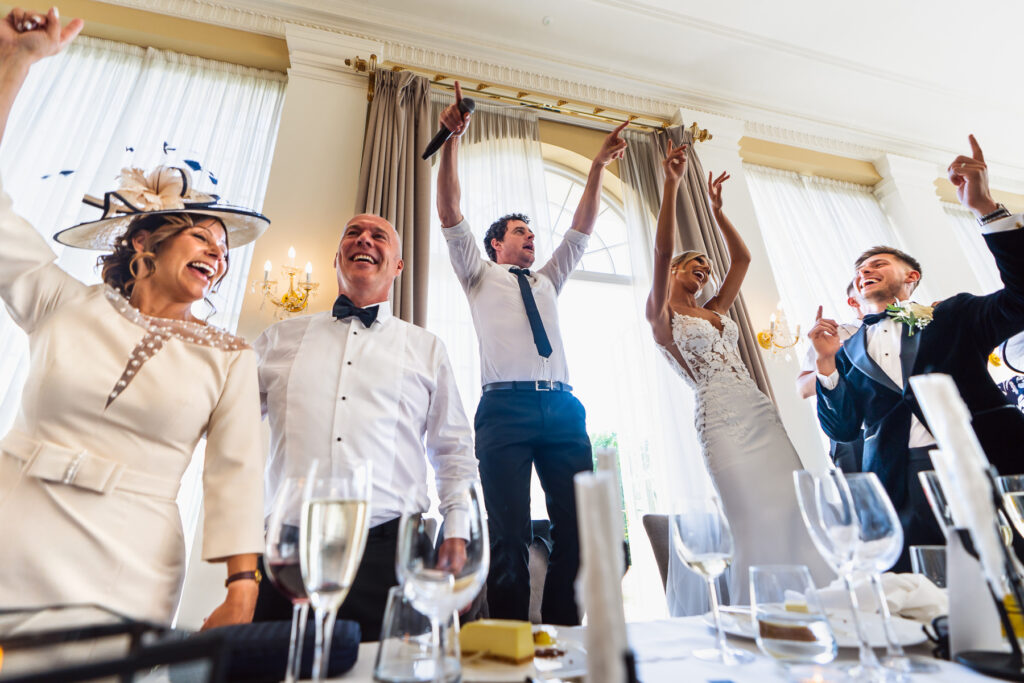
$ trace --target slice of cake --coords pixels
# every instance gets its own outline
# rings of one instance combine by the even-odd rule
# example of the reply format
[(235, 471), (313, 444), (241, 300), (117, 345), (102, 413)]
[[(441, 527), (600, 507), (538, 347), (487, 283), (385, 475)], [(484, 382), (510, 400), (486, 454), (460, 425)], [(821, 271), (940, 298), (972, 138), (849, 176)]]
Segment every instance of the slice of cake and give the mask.
[(483, 619), (466, 624), (461, 628), (460, 637), (462, 655), (482, 654), (486, 658), (517, 664), (528, 662), (534, 658), (534, 642), (530, 623), (525, 621), (497, 619)]

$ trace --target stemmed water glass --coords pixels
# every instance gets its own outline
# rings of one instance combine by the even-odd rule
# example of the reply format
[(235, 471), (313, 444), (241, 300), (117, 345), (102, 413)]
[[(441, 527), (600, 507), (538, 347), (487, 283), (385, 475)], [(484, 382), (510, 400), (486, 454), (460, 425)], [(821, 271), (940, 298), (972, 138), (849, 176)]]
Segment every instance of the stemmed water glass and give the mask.
[(732, 533), (717, 493), (708, 485), (704, 490), (682, 498), (677, 503), (677, 510), (670, 518), (670, 530), (674, 547), (683, 563), (691, 570), (703, 577), (707, 583), (716, 631), (717, 647), (696, 650), (691, 653), (699, 659), (730, 665), (744, 664), (754, 660), (751, 653), (728, 647), (721, 621), (718, 596), (715, 581), (730, 565), (734, 550)]
[(881, 573), (891, 568), (902, 553), (904, 536), (898, 515), (880, 481), (874, 473), (859, 473), (845, 476), (857, 515), (860, 529), (859, 536), (860, 544), (856, 552), (856, 564), (858, 569), (867, 573), (878, 602), (887, 643), (887, 655), (882, 662), (887, 666), (906, 673), (930, 673), (940, 670), (936, 663), (925, 658), (906, 656), (895, 631), (881, 579)]
[(351, 465), (332, 464), (329, 476), (308, 478), (303, 498), (303, 513), (300, 529), (300, 563), (303, 582), (316, 614), (316, 633), (313, 664), (313, 679), (323, 681), (327, 674), (331, 642), (337, 611), (347, 595), (364, 552), (368, 531), (371, 478), (371, 466), (369, 462)]
[[(403, 514), (400, 524), (396, 562), (397, 577), (415, 609), (429, 617), (431, 624), (432, 679), (437, 683), (459, 679), (461, 671), (459, 662), (447, 657), (442, 647), (441, 626), (456, 611), (469, 605), (479, 592), (487, 578), (490, 556), (485, 507), (480, 482), (469, 482), (458, 488), (456, 492), (446, 497), (446, 523), (443, 532), (446, 542), (436, 543), (428, 532), (427, 520), (419, 513)], [(464, 555), (460, 544), (456, 539), (464, 540)]]
[(859, 612), (859, 605), (853, 583), (854, 574), (857, 570), (856, 553), (859, 543), (859, 522), (850, 491), (842, 472), (838, 470), (831, 470), (818, 477), (807, 471), (794, 471), (794, 481), (801, 515), (812, 541), (824, 559), (842, 579), (847, 590), (854, 624), (859, 642), (859, 664), (850, 670), (849, 675), (856, 680), (883, 681), (887, 679), (887, 671), (879, 662), (870, 645)]
[(300, 531), (305, 478), (287, 478), (280, 487), (268, 520), (264, 558), (264, 567), (268, 576), (282, 594), (292, 602), (293, 614), (285, 679), (285, 683), (292, 683), (300, 678), (301, 652), (307, 620), (309, 601), (303, 581), (300, 563)]

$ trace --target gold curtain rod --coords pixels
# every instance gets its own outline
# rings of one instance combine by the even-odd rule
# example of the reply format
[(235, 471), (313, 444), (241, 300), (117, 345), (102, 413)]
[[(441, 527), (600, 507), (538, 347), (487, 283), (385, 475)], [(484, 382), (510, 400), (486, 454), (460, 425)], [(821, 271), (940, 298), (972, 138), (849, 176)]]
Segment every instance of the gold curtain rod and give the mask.
[[(478, 81), (476, 87), (463, 89), (469, 94), (536, 110), (618, 125), (626, 121), (632, 126), (655, 131), (669, 128), (669, 121), (657, 116), (639, 115), (613, 110), (587, 103), (557, 98), (554, 104), (531, 98), (531, 93), (517, 90), (514, 96), (501, 93), (493, 89), (502, 87)], [(378, 65), (376, 55), (371, 54), (369, 61), (359, 57), (345, 60), (345, 64), (360, 73), (366, 73), (369, 79), (368, 92), (368, 102), (373, 100), (375, 86), (375, 71)], [(443, 74), (428, 72), (418, 68), (393, 63), (388, 66), (393, 71), (408, 71), (427, 77), (433, 87), (454, 91), (454, 83), (443, 82), (455, 78)], [(713, 135), (694, 122), (687, 128), (695, 142), (704, 142), (712, 139)], [(655, 123), (645, 123), (639, 119), (644, 119)]]

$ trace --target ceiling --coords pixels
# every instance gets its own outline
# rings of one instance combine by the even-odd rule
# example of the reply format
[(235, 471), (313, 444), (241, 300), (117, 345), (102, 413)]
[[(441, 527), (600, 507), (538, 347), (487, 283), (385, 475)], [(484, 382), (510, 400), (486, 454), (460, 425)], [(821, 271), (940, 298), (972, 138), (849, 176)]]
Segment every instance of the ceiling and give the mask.
[[(1024, 25), (1024, 4), (1013, 0), (975, 0), (969, 3), (946, 0), (867, 0), (857, 3), (832, 3), (816, 0), (695, 2), (691, 0), (519, 0), (515, 2), (477, 0), (213, 0), (213, 4), (431, 49), (593, 85), (698, 110), (710, 111), (860, 149), (851, 155), (869, 158), (881, 149), (940, 162), (966, 147), (966, 134), (974, 131), (1009, 189), (1024, 189), (1024, 90), (1016, 85), (1022, 50), (1020, 30)], [(167, 5), (166, 0), (143, 0), (132, 5)]]

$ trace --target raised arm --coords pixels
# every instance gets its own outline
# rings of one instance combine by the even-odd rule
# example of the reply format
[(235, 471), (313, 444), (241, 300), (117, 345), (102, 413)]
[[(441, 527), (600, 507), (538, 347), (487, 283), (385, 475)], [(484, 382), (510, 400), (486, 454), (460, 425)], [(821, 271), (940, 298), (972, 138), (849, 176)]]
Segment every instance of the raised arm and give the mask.
[(53, 6), (46, 15), (15, 8), (0, 22), (0, 141), (4, 134), (11, 109), (32, 64), (44, 58), (59, 53), (78, 35), (84, 25), (81, 19), (75, 19), (62, 29), (57, 8)]
[(715, 220), (718, 225), (728, 250), (730, 261), (729, 269), (724, 277), (722, 285), (715, 297), (708, 302), (705, 307), (725, 315), (737, 297), (751, 260), (750, 253), (738, 232), (723, 211), (722, 184), (731, 177), (725, 171), (715, 180), (709, 171), (708, 184), (709, 200)]
[(461, 190), (459, 182), (457, 161), (461, 136), (469, 126), (471, 114), (460, 112), (459, 104), (462, 100), (461, 84), (456, 80), (455, 85), (456, 102), (444, 109), (440, 116), (440, 123), (453, 132), (442, 148), (438, 171), (437, 190), (437, 208), (442, 228), (454, 227), (464, 219), (461, 210)]
[(592, 234), (598, 214), (600, 205), (603, 174), (606, 166), (614, 160), (621, 159), (627, 146), (626, 142), (619, 135), (628, 124), (628, 121), (622, 123), (606, 136), (598, 153), (593, 160), (584, 190), (573, 217), (571, 229), (587, 235)]
[(669, 149), (663, 164), (665, 178), (655, 240), (652, 287), (646, 306), (646, 317), (653, 327), (663, 318), (668, 305), (670, 268), (677, 228), (676, 210), (678, 190), (681, 179), (685, 172), (687, 145), (682, 144), (674, 149), (669, 141)]

